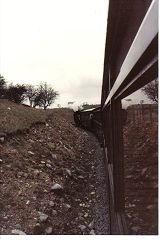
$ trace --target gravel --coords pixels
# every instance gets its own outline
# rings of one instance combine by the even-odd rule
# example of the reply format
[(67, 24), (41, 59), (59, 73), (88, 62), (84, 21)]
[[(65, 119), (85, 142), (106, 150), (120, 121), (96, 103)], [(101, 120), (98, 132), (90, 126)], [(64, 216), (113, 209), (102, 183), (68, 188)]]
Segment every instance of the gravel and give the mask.
[[(103, 148), (101, 148), (97, 138), (91, 133), (87, 131), (85, 132), (91, 137), (91, 141), (95, 142), (97, 154), (99, 161), (96, 167), (95, 172), (96, 184), (95, 188), (95, 192), (90, 193), (95, 201), (93, 212), (94, 231), (93, 228), (89, 234), (92, 235), (111, 235), (110, 226), (110, 191), (108, 181), (108, 177), (106, 176), (104, 158)], [(82, 205), (81, 203), (80, 206)]]
[(93, 136), (94, 140), (95, 141), (96, 141), (98, 145), (97, 149), (100, 161), (99, 162), (96, 168), (96, 180), (97, 184), (96, 189), (96, 200), (94, 208), (94, 222), (95, 234), (98, 235), (109, 235), (110, 233), (110, 216), (109, 197), (110, 192), (109, 189), (107, 179), (105, 171), (105, 166), (104, 161), (103, 150), (100, 146), (96, 139)]

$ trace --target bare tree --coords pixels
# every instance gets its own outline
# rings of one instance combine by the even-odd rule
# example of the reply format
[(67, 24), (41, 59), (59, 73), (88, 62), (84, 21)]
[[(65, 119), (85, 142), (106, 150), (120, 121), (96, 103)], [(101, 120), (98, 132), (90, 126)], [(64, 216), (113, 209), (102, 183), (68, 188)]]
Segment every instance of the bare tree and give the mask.
[(147, 97), (152, 101), (158, 103), (158, 79), (155, 79), (155, 80), (149, 83), (145, 86), (142, 88), (142, 90)]
[(35, 99), (37, 95), (37, 89), (34, 89), (36, 88), (32, 85), (26, 85), (26, 88), (27, 90), (25, 94), (28, 99), (30, 103), (31, 108), (32, 107), (34, 103)]
[(59, 94), (59, 93), (52, 88), (47, 85), (47, 83), (43, 83), (45, 84), (40, 84), (40, 85), (37, 92), (36, 96), (34, 100), (34, 107), (38, 106), (42, 107), (46, 110), (48, 106), (49, 106), (53, 103), (54, 103), (55, 100)]

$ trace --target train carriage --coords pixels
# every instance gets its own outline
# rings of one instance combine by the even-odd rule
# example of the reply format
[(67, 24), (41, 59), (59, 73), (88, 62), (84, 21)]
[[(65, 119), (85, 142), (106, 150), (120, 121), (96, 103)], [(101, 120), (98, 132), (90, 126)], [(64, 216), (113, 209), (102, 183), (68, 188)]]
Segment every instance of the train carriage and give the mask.
[(137, 0), (133, 1), (125, 0), (109, 0), (109, 10), (107, 27), (107, 31), (105, 51), (104, 69), (102, 89), (102, 97), (101, 102), (104, 145), (106, 166), (108, 171), (112, 196), (113, 216), (112, 233), (121, 234), (129, 233), (127, 231), (124, 215), (125, 204), (124, 187), (124, 164), (123, 141), (123, 120), (121, 117), (122, 99), (128, 96), (158, 77), (158, 0)]
[(110, 188), (111, 228), (111, 234), (129, 234), (125, 216), (125, 201), (124, 170), (124, 153), (123, 132), (123, 128), (126, 123), (127, 115), (127, 111), (122, 108), (122, 103), (124, 99), (150, 82), (158, 78), (158, 0), (137, 0), (133, 1), (125, 0), (110, 0), (109, 5), (105, 51), (104, 66), (102, 89), (101, 106), (97, 108), (79, 111), (75, 113), (75, 114), (80, 125), (95, 133), (104, 149), (105, 159), (105, 166), (109, 181)]

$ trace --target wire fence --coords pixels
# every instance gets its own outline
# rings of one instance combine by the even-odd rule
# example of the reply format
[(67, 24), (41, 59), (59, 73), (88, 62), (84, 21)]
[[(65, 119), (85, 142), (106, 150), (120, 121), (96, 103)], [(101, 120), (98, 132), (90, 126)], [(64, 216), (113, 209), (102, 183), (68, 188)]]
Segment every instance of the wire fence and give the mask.
[(158, 122), (158, 105), (156, 104), (138, 104), (136, 105), (132, 105), (127, 108), (127, 121), (129, 122), (133, 122), (134, 124), (139, 121), (154, 122)]

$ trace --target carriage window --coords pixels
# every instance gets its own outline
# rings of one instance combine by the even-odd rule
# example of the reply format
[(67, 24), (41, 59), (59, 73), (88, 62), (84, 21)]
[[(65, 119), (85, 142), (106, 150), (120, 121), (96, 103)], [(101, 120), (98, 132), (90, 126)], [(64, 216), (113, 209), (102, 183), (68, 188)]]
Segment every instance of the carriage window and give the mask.
[(158, 209), (158, 139), (157, 135), (158, 131), (158, 106), (157, 101), (152, 101), (146, 92), (145, 93), (145, 87), (122, 100), (122, 106), (126, 111), (126, 121), (123, 127), (124, 156), (124, 173), (125, 195), (125, 212), (130, 234), (158, 234), (158, 215), (157, 217)]

